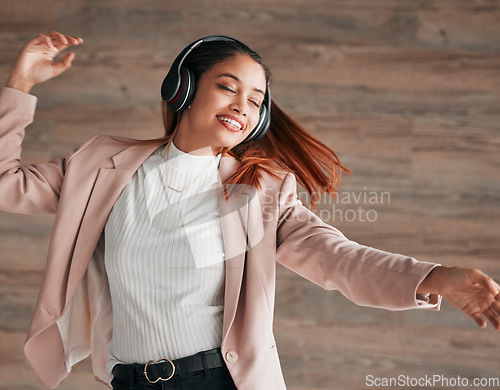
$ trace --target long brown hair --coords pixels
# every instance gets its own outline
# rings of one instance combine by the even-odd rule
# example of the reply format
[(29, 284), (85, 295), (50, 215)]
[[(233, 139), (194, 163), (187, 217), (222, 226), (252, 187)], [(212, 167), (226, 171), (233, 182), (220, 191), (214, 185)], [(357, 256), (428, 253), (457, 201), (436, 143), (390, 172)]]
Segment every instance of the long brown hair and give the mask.
[[(236, 158), (239, 162), (239, 166), (232, 176), (228, 178), (224, 184), (239, 184), (250, 185), (260, 189), (263, 172), (276, 176), (281, 172), (286, 171), (294, 173), (298, 182), (309, 192), (312, 208), (318, 202), (320, 193), (326, 193), (334, 197), (339, 184), (342, 171), (350, 173), (341, 163), (334, 151), (314, 137), (280, 108), (273, 100), (271, 106), (271, 125), (265, 136), (258, 141), (252, 141), (244, 142), (231, 148), (225, 148), (222, 153)], [(271, 74), (270, 70), (258, 54), (242, 43), (229, 41), (215, 41), (201, 44), (192, 51), (183, 63), (194, 73), (196, 83), (202, 75), (213, 66), (233, 56), (242, 54), (250, 56), (263, 68), (267, 82), (271, 83)], [(168, 148), (172, 142), (183, 113), (171, 110), (167, 103), (163, 101), (162, 106), (163, 121), (165, 129), (165, 139)]]

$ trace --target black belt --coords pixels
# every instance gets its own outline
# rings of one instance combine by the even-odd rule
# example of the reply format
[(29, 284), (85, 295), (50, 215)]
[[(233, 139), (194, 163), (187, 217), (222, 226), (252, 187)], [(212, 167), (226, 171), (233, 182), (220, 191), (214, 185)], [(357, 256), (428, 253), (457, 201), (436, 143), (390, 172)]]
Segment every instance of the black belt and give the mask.
[(179, 374), (189, 373), (226, 366), (219, 347), (208, 351), (207, 351), (200, 352), (194, 355), (174, 360), (165, 358), (154, 361), (152, 360), (144, 364), (135, 363), (131, 364), (116, 364), (113, 369), (112, 373), (114, 377), (122, 379), (130, 379), (135, 378), (135, 381), (142, 381), (146, 380), (150, 383), (155, 383), (161, 380), (166, 381)]

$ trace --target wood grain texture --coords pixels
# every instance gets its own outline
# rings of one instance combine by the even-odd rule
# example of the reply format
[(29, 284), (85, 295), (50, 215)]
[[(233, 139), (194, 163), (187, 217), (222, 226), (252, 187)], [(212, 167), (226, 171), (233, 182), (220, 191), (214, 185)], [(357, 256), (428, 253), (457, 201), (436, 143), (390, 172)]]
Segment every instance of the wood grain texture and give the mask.
[[(312, 133), (335, 150), (354, 175), (345, 178), (336, 200), (324, 199), (316, 213), (357, 242), (439, 263), (478, 267), (500, 281), (500, 0), (429, 0), (257, 0), (247, 3), (224, 0), (163, 1), (98, 0), (3, 0), (0, 15), (0, 79), (4, 81), (23, 43), (36, 33), (54, 30), (85, 37), (85, 44), (74, 49), (77, 56), (72, 69), (56, 79), (36, 87), (33, 92), (39, 99), (35, 122), (27, 129), (22, 164), (61, 157), (95, 134), (104, 133), (140, 138), (156, 137), (162, 133), (159, 86), (174, 57), (187, 43), (207, 34), (224, 34), (238, 37), (260, 52), (273, 71), (273, 98)], [(336, 292), (326, 292), (278, 265), (275, 334), (289, 390), (366, 389), (365, 376), (384, 377), (437, 375), (472, 378), (500, 377), (500, 337), (490, 329), (478, 330), (472, 321), (445, 302), (441, 312), (414, 311), (394, 312), (357, 307)], [(22, 347), (42, 276), (53, 216), (22, 216), (0, 213), (0, 389), (43, 389), (23, 357)], [(60, 389), (103, 389), (94, 379), (88, 359), (75, 367)], [(453, 387), (436, 385), (433, 389)]]

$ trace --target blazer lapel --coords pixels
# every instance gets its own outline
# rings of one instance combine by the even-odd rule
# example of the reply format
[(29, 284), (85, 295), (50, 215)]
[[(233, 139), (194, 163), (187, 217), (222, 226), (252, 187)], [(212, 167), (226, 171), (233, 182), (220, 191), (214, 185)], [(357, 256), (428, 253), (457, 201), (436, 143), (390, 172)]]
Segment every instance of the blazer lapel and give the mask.
[(71, 299), (82, 278), (85, 273), (90, 259), (104, 228), (105, 224), (113, 206), (122, 191), (138, 168), (163, 142), (140, 144), (128, 147), (111, 158), (114, 166), (110, 168), (101, 168), (98, 173), (93, 187), (89, 196), (89, 200), (78, 234), (73, 255), (73, 260), (69, 272), (66, 299), (66, 306)]
[[(223, 343), (234, 320), (240, 295), (246, 256), (247, 246), (248, 207), (249, 199), (249, 195), (244, 185), (239, 195), (233, 196), (226, 200), (224, 194), (220, 194), (219, 203), (220, 221), (223, 238), (226, 260), (226, 274), (223, 331)], [(238, 162), (233, 158), (225, 157), (221, 159), (219, 172), (222, 183), (236, 170)], [(231, 188), (230, 184), (225, 188)]]

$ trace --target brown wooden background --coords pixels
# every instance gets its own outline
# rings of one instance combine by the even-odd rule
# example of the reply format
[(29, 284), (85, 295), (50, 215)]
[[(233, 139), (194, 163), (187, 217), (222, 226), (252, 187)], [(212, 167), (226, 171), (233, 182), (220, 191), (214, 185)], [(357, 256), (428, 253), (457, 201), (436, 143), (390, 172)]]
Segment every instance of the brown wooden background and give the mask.
[[(500, 1), (326, 0), (255, 0), (248, 2), (221, 0), (168, 1), (94, 0), (0, 0), (0, 81), (5, 80), (21, 46), (35, 34), (53, 29), (84, 37), (86, 43), (74, 51), (78, 54), (72, 69), (57, 79), (36, 87), (33, 92), (39, 99), (36, 121), (27, 131), (23, 159), (26, 163), (62, 156), (95, 133), (109, 133), (144, 138), (160, 136), (159, 86), (172, 60), (186, 44), (205, 34), (227, 34), (241, 39), (260, 52), (274, 72), (273, 98), (309, 130), (337, 151), (343, 162), (355, 172), (343, 182), (338, 204), (327, 200), (317, 211), (354, 241), (432, 261), (480, 268), (500, 281)], [(379, 377), (441, 375), (448, 378), (500, 377), (500, 333), (476, 328), (474, 322), (445, 302), (441, 312), (393, 312), (357, 307), (335, 292), (326, 292), (279, 266), (275, 330), (284, 372), (289, 389), (366, 389), (365, 376)], [(43, 389), (23, 357), (22, 346), (43, 271), (52, 218), (1, 214), (0, 224), (0, 389)], [(102, 389), (93, 379), (88, 361), (76, 367), (60, 389)]]

